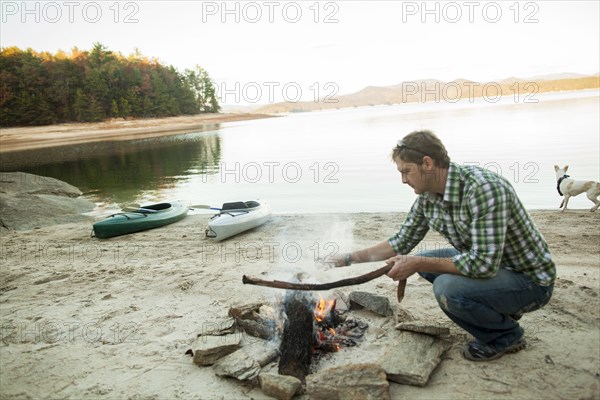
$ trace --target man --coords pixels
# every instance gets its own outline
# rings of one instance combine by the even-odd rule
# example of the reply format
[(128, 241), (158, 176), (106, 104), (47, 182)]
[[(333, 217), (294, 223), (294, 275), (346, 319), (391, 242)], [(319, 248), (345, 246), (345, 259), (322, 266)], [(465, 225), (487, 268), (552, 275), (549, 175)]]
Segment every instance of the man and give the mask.
[[(432, 131), (415, 131), (403, 138), (393, 150), (392, 157), (404, 183), (412, 187), (418, 196), (399, 232), (388, 240), (369, 248), (350, 253), (336, 260), (336, 266), (384, 260), (394, 265), (387, 275), (397, 281), (405, 280), (416, 272), (433, 284), (433, 292), (443, 312), (453, 321), (476, 338), (462, 349), (463, 357), (475, 361), (492, 360), (525, 347), (524, 332), (517, 321), (523, 313), (535, 310), (545, 305), (551, 297), (556, 276), (556, 269), (546, 242), (522, 204), (510, 182), (497, 174), (475, 167), (461, 166), (451, 162), (443, 144)], [(450, 242), (452, 248), (424, 252), (413, 256), (406, 256), (423, 238), (430, 228), (439, 232)]]

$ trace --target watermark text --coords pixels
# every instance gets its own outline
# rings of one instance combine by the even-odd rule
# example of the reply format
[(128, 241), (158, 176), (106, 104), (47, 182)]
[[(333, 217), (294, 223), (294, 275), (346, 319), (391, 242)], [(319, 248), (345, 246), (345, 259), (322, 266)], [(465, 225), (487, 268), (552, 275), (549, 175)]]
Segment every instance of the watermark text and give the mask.
[(509, 19), (514, 23), (538, 23), (539, 19), (537, 18), (540, 8), (537, 2), (521, 2), (517, 1), (509, 2), (493, 2), (466, 1), (460, 2), (452, 1), (448, 2), (432, 1), (422, 1), (418, 2), (410, 1), (402, 1), (402, 23), (412, 22), (431, 23), (439, 23), (443, 22), (452, 24), (463, 22), (474, 23), (478, 22), (497, 23), (505, 19)]
[(11, 21), (18, 21), (22, 23), (39, 23), (44, 22), (53, 24), (63, 22), (73, 23), (82, 22), (94, 24), (105, 21), (130, 24), (139, 22), (138, 18), (140, 9), (138, 2), (122, 2), (118, 1), (110, 2), (89, 2), (67, 1), (62, 2), (50, 1), (21, 2), (3, 1), (0, 8), (2, 24)]
[(341, 6), (336, 2), (288, 2), (270, 1), (258, 2), (254, 1), (248, 2), (233, 1), (209, 2), (203, 1), (202, 6), (201, 19), (202, 23), (212, 22), (229, 23), (247, 23), (251, 24), (262, 23), (271, 23), (282, 22), (294, 24), (304, 21), (309, 21), (315, 23), (325, 23), (330, 24), (339, 22), (338, 15)]

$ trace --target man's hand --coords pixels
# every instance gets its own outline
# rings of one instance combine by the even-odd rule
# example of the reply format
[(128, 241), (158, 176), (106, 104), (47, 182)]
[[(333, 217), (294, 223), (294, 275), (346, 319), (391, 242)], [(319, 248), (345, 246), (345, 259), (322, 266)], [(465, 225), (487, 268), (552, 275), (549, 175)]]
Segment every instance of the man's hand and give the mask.
[(419, 261), (419, 257), (403, 255), (397, 255), (386, 260), (386, 264), (393, 264), (393, 268), (386, 274), (395, 281), (401, 281), (405, 280), (412, 275), (417, 271)]

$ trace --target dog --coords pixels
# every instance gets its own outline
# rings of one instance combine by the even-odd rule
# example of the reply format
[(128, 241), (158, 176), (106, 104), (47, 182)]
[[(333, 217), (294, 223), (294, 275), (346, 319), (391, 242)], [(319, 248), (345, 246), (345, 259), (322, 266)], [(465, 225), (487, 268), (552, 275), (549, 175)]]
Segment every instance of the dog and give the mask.
[(584, 192), (587, 194), (587, 198), (595, 204), (589, 211), (593, 212), (600, 207), (600, 201), (598, 198), (600, 195), (600, 183), (593, 181), (575, 180), (570, 178), (566, 173), (568, 169), (568, 164), (562, 168), (555, 164), (554, 168), (556, 172), (557, 184), (557, 189), (559, 194), (564, 197), (564, 198), (559, 207), (563, 213), (566, 209), (570, 197), (576, 196)]

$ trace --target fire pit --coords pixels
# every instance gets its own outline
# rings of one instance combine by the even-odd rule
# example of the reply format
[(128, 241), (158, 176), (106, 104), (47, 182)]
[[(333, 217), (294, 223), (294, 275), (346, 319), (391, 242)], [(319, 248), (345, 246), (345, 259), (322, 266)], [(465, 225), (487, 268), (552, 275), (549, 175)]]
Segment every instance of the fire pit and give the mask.
[[(387, 319), (386, 326), (394, 314), (387, 297), (365, 292), (352, 292), (347, 296), (338, 294), (335, 299), (312, 296), (314, 292), (365, 283), (387, 273), (393, 265), (388, 265), (363, 275), (322, 284), (301, 282), (301, 276), (296, 276), (296, 282), (270, 281), (243, 276), (243, 283), (286, 290), (284, 298), (277, 301), (276, 308), (259, 303), (231, 307), (228, 314), (234, 320), (221, 329), (210, 332), (210, 336), (227, 335), (218, 343), (208, 346), (203, 338), (194, 351), (189, 352), (197, 365), (212, 365), (218, 376), (231, 377), (243, 381), (259, 381), (264, 393), (280, 398), (290, 398), (304, 389), (313, 398), (347, 398), (390, 399), (388, 379), (401, 384), (425, 385), (431, 373), (448, 347), (448, 343), (435, 337), (443, 332), (439, 329), (431, 332), (430, 326), (398, 324), (395, 329), (409, 332), (377, 335), (376, 340), (385, 337), (390, 346), (377, 346), (374, 354), (367, 345), (364, 349), (355, 349), (332, 360), (343, 363), (331, 368), (322, 368), (321, 360), (330, 360), (333, 355), (347, 347), (359, 345), (368, 327), (364, 322), (351, 318), (347, 308), (358, 306)], [(264, 340), (247, 347), (235, 333), (241, 331)], [(396, 293), (398, 302), (403, 300), (406, 280), (398, 282)], [(363, 362), (358, 365), (355, 352), (363, 354), (360, 358)], [(278, 350), (275, 346), (274, 338), (281, 338)]]
[[(229, 309), (228, 319), (199, 335), (193, 350), (187, 352), (198, 366), (212, 366), (216, 375), (259, 384), (263, 393), (279, 398), (290, 398), (303, 391), (314, 399), (345, 398), (389, 399), (389, 380), (397, 383), (424, 386), (449, 346), (449, 341), (437, 337), (449, 335), (448, 328), (434, 327), (428, 322), (414, 321), (395, 325), (391, 315), (374, 306), (378, 301), (368, 302), (367, 292), (336, 293), (317, 298), (311, 290), (290, 290), (270, 305), (259, 303), (235, 305)], [(358, 316), (376, 325), (372, 339), (378, 343), (365, 342), (358, 348), (343, 350), (347, 347), (360, 345), (368, 325), (354, 317)], [(372, 301), (386, 297), (370, 293)], [(240, 335), (240, 331), (259, 339), (253, 339)], [(366, 311), (353, 311), (355, 306)]]

